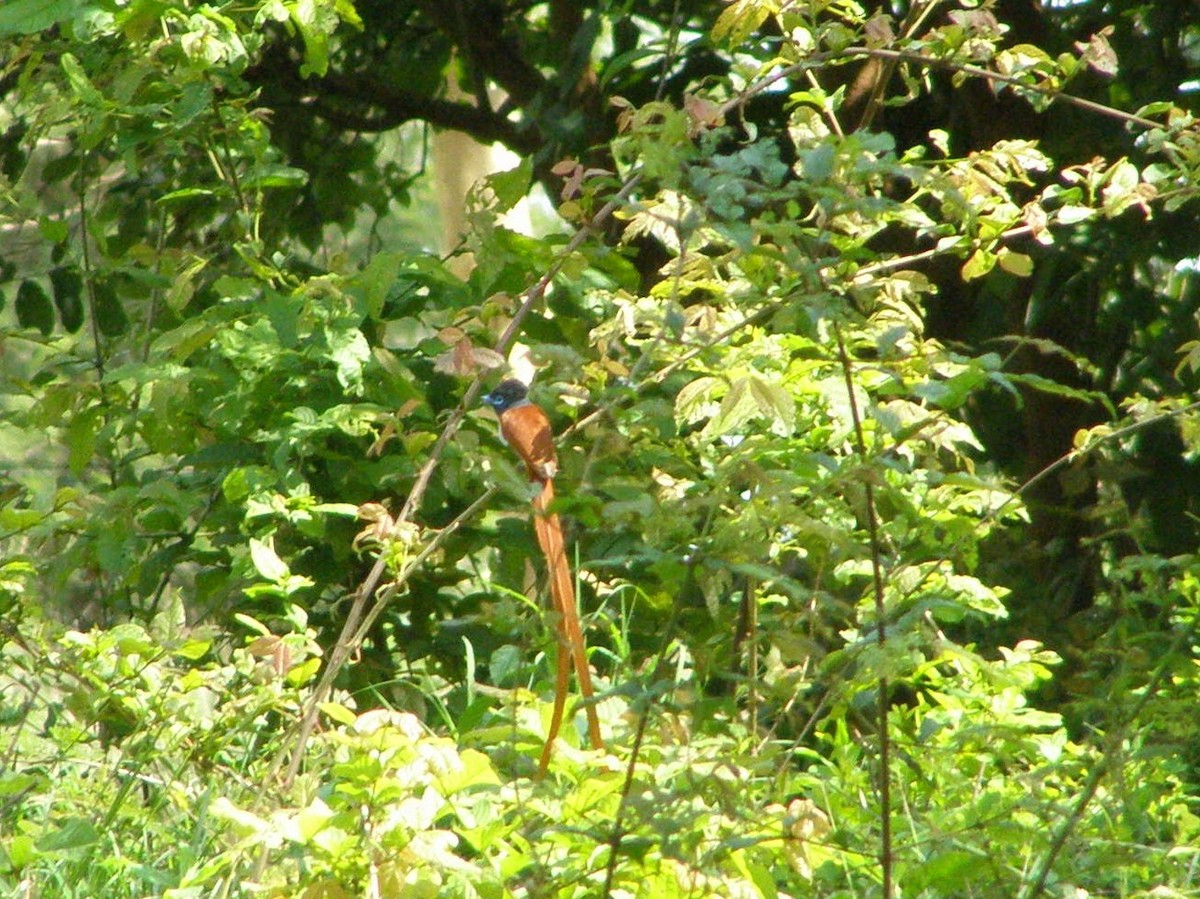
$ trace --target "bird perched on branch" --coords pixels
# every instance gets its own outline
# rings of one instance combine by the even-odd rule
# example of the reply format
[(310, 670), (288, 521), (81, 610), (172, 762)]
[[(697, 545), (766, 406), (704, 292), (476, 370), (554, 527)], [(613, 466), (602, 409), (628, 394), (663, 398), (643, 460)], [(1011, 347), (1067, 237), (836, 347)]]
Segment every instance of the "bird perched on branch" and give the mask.
[(557, 514), (549, 510), (554, 496), (553, 479), (557, 473), (557, 461), (549, 419), (541, 408), (529, 401), (527, 386), (517, 379), (507, 379), (481, 399), (499, 415), (501, 436), (525, 464), (530, 482), (540, 487), (532, 500), (534, 529), (546, 562), (553, 606), (558, 615), (559, 643), (555, 700), (550, 726), (539, 767), (539, 774), (545, 774), (561, 724), (572, 663), (584, 702), (590, 743), (595, 750), (603, 748), (591, 679), (577, 607), (573, 579), (567, 559), (561, 523)]

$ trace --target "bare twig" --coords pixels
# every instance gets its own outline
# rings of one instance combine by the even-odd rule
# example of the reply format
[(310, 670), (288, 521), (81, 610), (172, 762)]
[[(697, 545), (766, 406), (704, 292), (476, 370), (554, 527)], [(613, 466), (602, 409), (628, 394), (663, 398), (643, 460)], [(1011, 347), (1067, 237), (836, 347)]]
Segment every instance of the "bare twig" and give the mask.
[(861, 46), (853, 46), (839, 50), (813, 54), (801, 61), (775, 71), (722, 105), (721, 114), (728, 114), (779, 82), (812, 69), (853, 58), (869, 58), (897, 62), (906, 62), (934, 69), (948, 70), (1037, 93), (1051, 101), (1069, 104), (1109, 118), (1113, 118), (1146, 129), (1163, 128), (1163, 123), (1044, 86), (1027, 83), (1018, 77), (1006, 75), (976, 66), (914, 52)]

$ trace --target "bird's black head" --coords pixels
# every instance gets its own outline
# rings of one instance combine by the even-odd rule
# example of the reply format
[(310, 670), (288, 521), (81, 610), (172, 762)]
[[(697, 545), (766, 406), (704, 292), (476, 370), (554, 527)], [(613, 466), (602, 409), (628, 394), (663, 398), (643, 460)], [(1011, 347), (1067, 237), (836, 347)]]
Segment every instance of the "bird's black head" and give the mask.
[(527, 401), (528, 387), (522, 382), (515, 379), (508, 379), (503, 381), (493, 390), (482, 397), (482, 402), (493, 407), (497, 413), (501, 413), (508, 409)]

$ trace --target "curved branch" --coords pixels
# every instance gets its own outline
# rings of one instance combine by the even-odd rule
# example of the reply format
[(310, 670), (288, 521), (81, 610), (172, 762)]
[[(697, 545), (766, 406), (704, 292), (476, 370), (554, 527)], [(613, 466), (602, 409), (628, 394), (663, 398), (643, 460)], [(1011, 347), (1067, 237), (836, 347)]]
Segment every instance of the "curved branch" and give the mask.
[[(541, 145), (534, 135), (491, 111), (465, 103), (455, 102), (394, 89), (366, 76), (330, 74), (317, 82), (313, 108), (323, 118), (340, 127), (373, 132), (389, 130), (409, 121), (422, 120), (436, 127), (461, 131), (485, 143), (498, 142), (518, 152), (533, 152)], [(379, 113), (357, 112), (344, 106), (343, 102), (361, 108), (366, 107)]]

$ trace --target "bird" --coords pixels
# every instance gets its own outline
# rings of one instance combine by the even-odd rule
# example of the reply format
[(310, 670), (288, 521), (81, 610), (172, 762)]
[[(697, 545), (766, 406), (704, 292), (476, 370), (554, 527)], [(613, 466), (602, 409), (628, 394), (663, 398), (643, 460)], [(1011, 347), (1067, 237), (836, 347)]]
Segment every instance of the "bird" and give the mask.
[(566, 554), (561, 522), (558, 515), (549, 509), (555, 495), (553, 484), (558, 468), (551, 423), (544, 410), (528, 399), (528, 388), (522, 381), (510, 378), (500, 383), (481, 400), (495, 411), (499, 419), (501, 437), (523, 462), (529, 479), (536, 489), (532, 499), (534, 530), (546, 562), (552, 603), (558, 615), (559, 639), (555, 700), (550, 726), (539, 764), (539, 776), (545, 775), (561, 725), (572, 663), (585, 705), (589, 740), (593, 749), (602, 750), (604, 746), (594, 700), (594, 694), (571, 573)]

